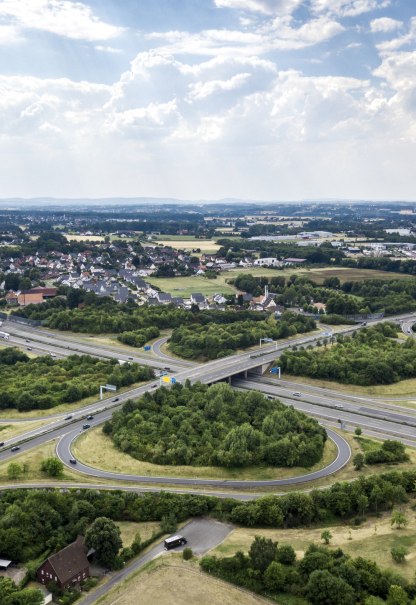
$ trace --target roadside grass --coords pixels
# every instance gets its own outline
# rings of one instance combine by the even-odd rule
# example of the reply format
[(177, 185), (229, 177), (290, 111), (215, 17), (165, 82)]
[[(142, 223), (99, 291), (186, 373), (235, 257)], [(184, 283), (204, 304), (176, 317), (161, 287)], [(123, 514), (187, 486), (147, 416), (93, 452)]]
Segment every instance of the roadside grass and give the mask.
[(103, 433), (101, 428), (97, 427), (81, 434), (72, 446), (72, 452), (77, 459), (90, 466), (107, 470), (144, 476), (165, 477), (204, 478), (227, 480), (235, 479), (242, 480), (265, 480), (280, 479), (309, 473), (324, 467), (334, 460), (336, 455), (336, 448), (332, 441), (328, 440), (324, 451), (324, 455), (320, 463), (310, 468), (295, 467), (291, 468), (277, 468), (261, 466), (255, 466), (242, 469), (238, 468), (205, 467), (158, 465), (138, 460), (118, 450), (110, 438)]
[[(346, 553), (354, 557), (360, 556), (375, 561), (381, 568), (389, 568), (409, 579), (413, 579), (416, 569), (416, 516), (409, 505), (402, 509), (409, 521), (408, 527), (404, 529), (393, 529), (390, 524), (391, 512), (384, 512), (379, 516), (368, 516), (358, 527), (347, 522), (340, 524), (328, 524), (311, 528), (281, 529), (263, 529), (237, 528), (227, 536), (224, 542), (214, 549), (213, 554), (224, 556), (231, 556), (239, 550), (247, 553), (256, 535), (261, 535), (283, 544), (291, 544), (297, 553), (297, 559), (301, 558), (310, 543), (322, 544), (321, 534), (324, 529), (329, 529), (332, 535), (328, 548), (332, 550), (340, 548)], [(409, 553), (404, 564), (396, 564), (391, 557), (391, 548), (399, 545), (407, 546)]]
[(0, 422), (0, 441), (6, 441), (28, 431), (36, 429), (45, 424), (47, 424), (47, 420), (41, 420), (37, 421), (17, 422), (5, 422), (7, 423)]
[[(203, 573), (199, 569), (198, 563), (193, 561), (183, 562), (179, 555), (168, 554), (151, 562), (112, 589), (97, 601), (100, 605), (135, 605), (139, 602), (143, 605), (179, 605), (188, 604), (209, 605), (255, 605), (271, 603), (271, 601)], [(279, 605), (296, 605), (295, 601), (290, 602), (279, 600)], [(306, 602), (297, 600), (298, 605)]]
[[(47, 417), (53, 415), (53, 416), (76, 411), (91, 404), (99, 401), (99, 394), (97, 391), (97, 394), (73, 403), (62, 404), (48, 409), (37, 409), (20, 413), (16, 409), (10, 408), (0, 410), (0, 421), (11, 423), (9, 422), (8, 418), (18, 419), (42, 419), (47, 420)], [(144, 382), (140, 382), (124, 387), (120, 387), (116, 393), (112, 392), (104, 392), (102, 402), (103, 407), (110, 400), (119, 394), (138, 387), (144, 384)]]
[(139, 522), (121, 521), (117, 521), (116, 524), (120, 529), (123, 547), (128, 547), (132, 544), (137, 533), (139, 533), (142, 542), (143, 542), (151, 538), (153, 534), (160, 530), (160, 522)]
[[(28, 451), (15, 455), (11, 455), (9, 460), (0, 463), (0, 482), (3, 484), (23, 484), (32, 481), (46, 482), (44, 483), (63, 481), (79, 481), (79, 476), (77, 473), (65, 468), (61, 477), (56, 479), (49, 477), (43, 472), (40, 469), (41, 464), (44, 459), (51, 456), (55, 456), (55, 442), (51, 441), (43, 445)], [(12, 461), (27, 466), (27, 471), (18, 479), (9, 480), (7, 473), (7, 468)]]
[[(414, 400), (406, 402), (398, 399), (397, 403), (404, 406), (415, 407), (416, 401), (416, 378), (409, 379), (387, 385), (362, 386), (339, 383), (334, 381), (318, 379), (302, 376), (296, 376), (284, 373), (282, 379), (300, 384), (309, 385), (340, 392), (355, 395), (386, 397), (414, 396)], [(394, 400), (388, 402), (394, 404)]]

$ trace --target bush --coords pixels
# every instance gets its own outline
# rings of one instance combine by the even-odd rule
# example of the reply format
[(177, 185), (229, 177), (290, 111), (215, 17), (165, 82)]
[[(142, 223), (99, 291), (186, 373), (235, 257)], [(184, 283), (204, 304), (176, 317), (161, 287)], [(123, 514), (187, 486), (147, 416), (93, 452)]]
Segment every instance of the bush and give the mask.
[(186, 560), (190, 560), (193, 556), (193, 552), (191, 548), (187, 547), (183, 550), (182, 555), (183, 559)]
[(400, 545), (396, 546), (391, 548), (391, 555), (393, 559), (396, 563), (402, 563), (404, 562), (406, 557), (409, 553), (408, 549), (404, 546)]

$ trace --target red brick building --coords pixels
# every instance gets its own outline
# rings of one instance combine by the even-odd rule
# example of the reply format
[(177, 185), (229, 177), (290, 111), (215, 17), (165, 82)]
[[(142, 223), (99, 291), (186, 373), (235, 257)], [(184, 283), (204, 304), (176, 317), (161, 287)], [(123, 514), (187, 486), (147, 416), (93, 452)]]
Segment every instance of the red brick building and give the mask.
[(37, 572), (37, 580), (44, 585), (50, 582), (54, 582), (62, 589), (73, 587), (90, 576), (90, 571), (89, 562), (87, 556), (87, 550), (83, 536), (79, 536), (75, 541), (60, 551), (50, 556), (40, 567)]

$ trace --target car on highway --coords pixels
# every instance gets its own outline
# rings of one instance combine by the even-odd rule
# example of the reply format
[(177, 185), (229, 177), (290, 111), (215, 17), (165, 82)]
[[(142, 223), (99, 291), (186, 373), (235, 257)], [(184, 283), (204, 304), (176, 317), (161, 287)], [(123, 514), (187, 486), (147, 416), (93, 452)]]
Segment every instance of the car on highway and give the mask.
[(338, 409), (343, 409), (344, 405), (343, 407), (343, 404), (339, 403), (336, 403), (334, 407)]
[(111, 401), (116, 402), (120, 400), (118, 399), (120, 398), (116, 397)]
[(71, 413), (69, 416), (68, 414), (65, 418), (65, 420), (69, 420), (73, 418), (73, 416)]
[(158, 384), (157, 383), (152, 385), (149, 387), (152, 389), (157, 388)]
[(31, 341), (29, 339), (25, 339), (26, 344), (27, 343)]
[(134, 357), (130, 356), (129, 355), (128, 360), (133, 360), (133, 358)]
[(77, 462), (76, 459), (72, 458), (68, 460), (70, 461), (69, 462), (74, 465), (78, 463)]
[(91, 427), (91, 425), (87, 423), (88, 424), (84, 424), (82, 427), (82, 429), (87, 429)]
[(301, 393), (299, 392), (293, 392), (292, 395), (297, 397), (301, 396)]
[(164, 540), (164, 549), (167, 550), (181, 546), (187, 544), (187, 542), (186, 538), (180, 535), (175, 535), (171, 537)]
[(20, 446), (16, 446), (18, 445), (14, 446), (11, 448), (11, 452), (14, 452), (20, 450)]
[(32, 347), (27, 347), (27, 350), (30, 351), (32, 350)]
[(93, 415), (89, 415), (85, 418), (88, 420), (91, 420), (95, 417)]
[(164, 367), (164, 370), (169, 371), (172, 369), (169, 367)]
[(58, 356), (54, 353), (50, 353), (51, 357), (56, 357)]
[(0, 447), (4, 446), (5, 442), (0, 442)]

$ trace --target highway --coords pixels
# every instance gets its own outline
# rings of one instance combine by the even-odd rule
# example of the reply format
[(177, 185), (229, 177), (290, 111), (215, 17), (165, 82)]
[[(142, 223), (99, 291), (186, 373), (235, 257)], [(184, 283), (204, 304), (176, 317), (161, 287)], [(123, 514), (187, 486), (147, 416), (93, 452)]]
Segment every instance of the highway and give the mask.
[[(161, 368), (169, 367), (178, 381), (202, 382), (208, 384), (233, 377), (233, 384), (238, 388), (249, 388), (259, 390), (322, 420), (328, 426), (340, 426), (340, 422), (349, 429), (360, 426), (364, 433), (382, 438), (396, 438), (409, 445), (416, 446), (416, 413), (412, 409), (389, 404), (387, 400), (360, 397), (312, 386), (273, 380), (259, 375), (246, 380), (241, 378), (261, 366), (267, 366), (285, 349), (295, 346), (314, 344), (323, 337), (323, 333), (302, 335), (295, 339), (282, 340), (262, 348), (201, 364), (172, 359), (160, 348), (166, 340), (161, 337), (154, 345), (154, 356), (127, 355), (125, 350), (87, 343), (81, 340), (9, 322), (3, 328), (11, 334), (10, 342), (26, 346), (28, 341), (40, 347), (53, 348), (63, 354), (84, 353), (142, 363)], [(13, 455), (9, 447), (19, 442), (21, 452), (59, 437), (57, 452), (65, 464), (70, 465), (71, 445), (80, 432), (88, 414), (95, 416), (89, 424), (93, 426), (101, 424), (128, 399), (136, 397), (160, 385), (158, 380), (103, 401), (98, 401), (72, 413), (72, 418), (52, 414), (46, 417), (55, 421), (48, 425), (9, 440), (0, 451), (0, 461), (10, 459)], [(350, 455), (349, 446), (336, 432), (327, 431), (338, 447), (338, 458), (331, 465), (317, 472), (282, 480), (261, 482), (229, 481), (139, 476), (113, 473), (91, 468), (77, 461), (76, 470), (107, 481), (119, 480), (146, 483), (163, 483), (169, 485), (209, 486), (217, 488), (248, 488), (274, 487), (301, 483), (321, 478), (337, 471), (348, 462)], [(415, 316), (404, 315), (393, 319), (415, 322)], [(343, 333), (350, 333), (362, 327), (354, 326)], [(298, 389), (302, 391), (300, 395), (293, 395)]]

